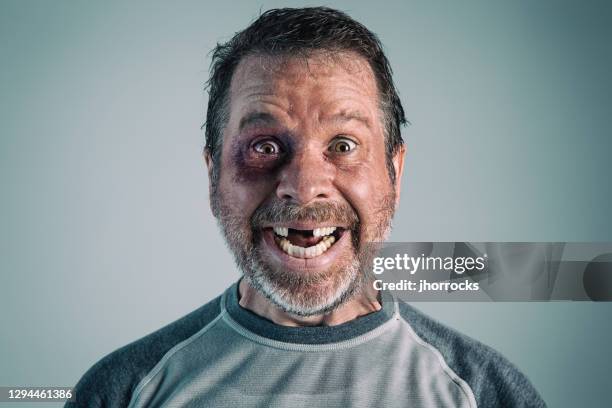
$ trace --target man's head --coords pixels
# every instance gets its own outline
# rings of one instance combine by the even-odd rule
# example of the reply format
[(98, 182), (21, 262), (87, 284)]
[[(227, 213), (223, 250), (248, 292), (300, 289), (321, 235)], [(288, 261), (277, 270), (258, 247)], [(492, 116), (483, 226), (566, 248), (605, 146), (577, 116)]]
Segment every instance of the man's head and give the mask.
[(270, 10), (225, 44), (218, 46), (213, 54), (206, 128), (206, 158), (209, 170), (211, 206), (237, 262), (251, 285), (286, 312), (306, 316), (329, 312), (360, 290), (365, 282), (362, 267), (367, 261), (366, 242), (385, 240), (398, 198), (404, 150), (399, 128), (405, 121), (403, 110), (392, 81), (390, 67), (377, 39), (370, 31), (341, 12), (325, 8)]

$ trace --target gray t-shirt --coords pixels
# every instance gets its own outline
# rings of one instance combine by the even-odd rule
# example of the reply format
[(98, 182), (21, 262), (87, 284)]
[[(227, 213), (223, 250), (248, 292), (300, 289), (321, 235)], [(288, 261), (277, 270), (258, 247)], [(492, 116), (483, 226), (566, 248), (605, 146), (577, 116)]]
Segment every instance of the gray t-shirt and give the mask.
[(394, 300), (387, 292), (383, 294), (382, 310), (337, 326), (305, 327), (279, 326), (239, 306), (237, 283), (221, 296), (181, 319), (109, 355), (92, 367), (79, 382), (75, 391), (77, 402), (65, 406), (110, 407), (183, 407), (446, 407), (544, 407), (544, 403), (527, 379), (497, 352), (432, 320), (404, 302)]

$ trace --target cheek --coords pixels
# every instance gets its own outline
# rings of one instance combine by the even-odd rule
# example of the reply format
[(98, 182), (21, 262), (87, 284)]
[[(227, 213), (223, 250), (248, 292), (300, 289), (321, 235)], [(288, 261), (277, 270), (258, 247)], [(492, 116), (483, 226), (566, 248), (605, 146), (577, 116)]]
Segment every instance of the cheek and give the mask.
[(268, 197), (272, 190), (273, 182), (269, 182), (274, 178), (260, 175), (250, 169), (242, 169), (235, 166), (225, 166), (222, 172), (220, 180), (220, 187), (222, 192), (223, 204), (232, 211), (233, 215), (249, 218), (252, 214)]
[(377, 223), (380, 219), (382, 210), (386, 209), (390, 197), (393, 193), (391, 182), (384, 164), (362, 163), (361, 165), (339, 171), (336, 179), (337, 185), (348, 202), (355, 208), (362, 223), (366, 226), (372, 223)]

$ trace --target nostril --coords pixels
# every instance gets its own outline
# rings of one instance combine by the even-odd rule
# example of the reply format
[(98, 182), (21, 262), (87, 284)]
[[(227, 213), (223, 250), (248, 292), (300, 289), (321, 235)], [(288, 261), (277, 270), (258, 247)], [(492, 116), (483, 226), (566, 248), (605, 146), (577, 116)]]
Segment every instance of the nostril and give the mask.
[(324, 200), (329, 199), (333, 188), (330, 177), (312, 171), (309, 175), (302, 172), (293, 177), (286, 174), (280, 179), (275, 192), (277, 197), (282, 200), (293, 201), (302, 205), (310, 202), (314, 200)]

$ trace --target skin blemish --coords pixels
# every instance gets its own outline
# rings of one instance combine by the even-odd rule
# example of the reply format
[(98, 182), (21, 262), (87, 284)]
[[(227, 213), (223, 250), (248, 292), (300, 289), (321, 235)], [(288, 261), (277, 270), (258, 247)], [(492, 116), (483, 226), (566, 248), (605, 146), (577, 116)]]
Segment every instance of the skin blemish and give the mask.
[[(230, 155), (231, 160), (235, 167), (235, 174), (233, 178), (235, 182), (246, 183), (256, 183), (264, 180), (268, 181), (276, 176), (278, 172), (285, 164), (289, 162), (292, 156), (294, 142), (288, 135), (272, 136), (265, 136), (274, 133), (260, 129), (256, 129), (237, 137), (231, 146)], [(267, 154), (256, 151), (255, 145), (267, 142), (273, 143), (279, 147), (279, 151), (275, 154)]]

